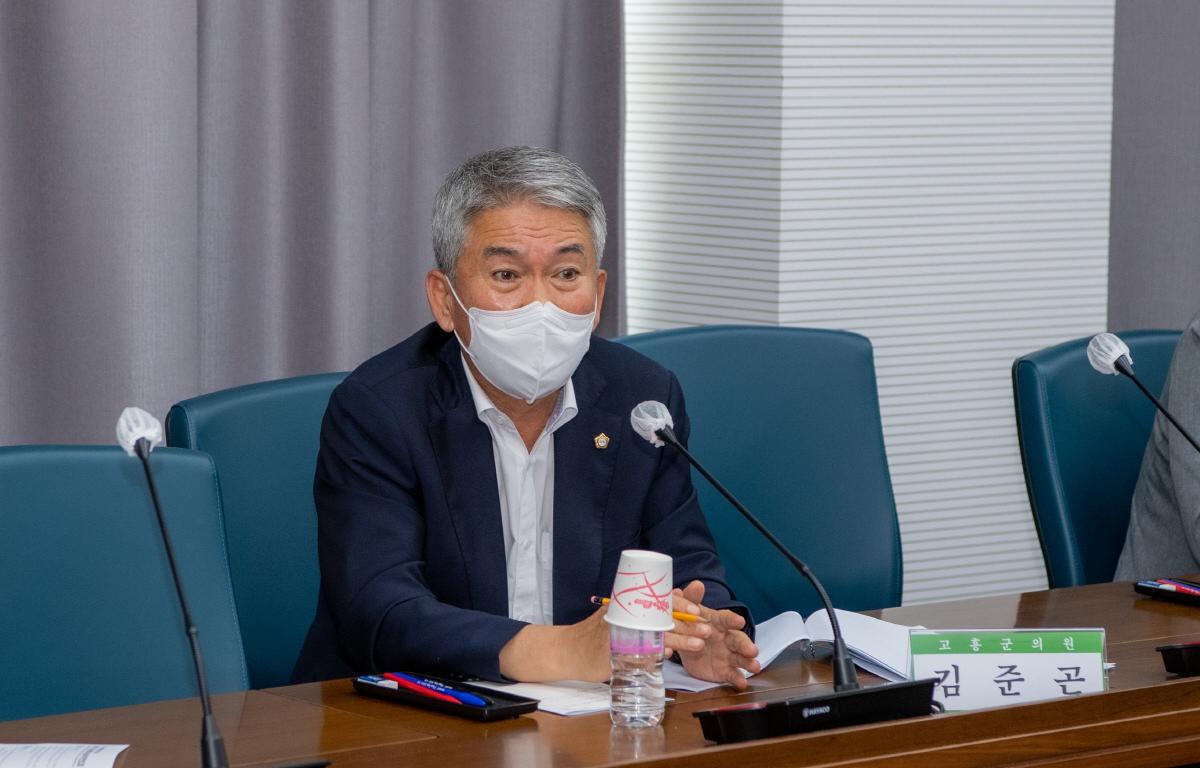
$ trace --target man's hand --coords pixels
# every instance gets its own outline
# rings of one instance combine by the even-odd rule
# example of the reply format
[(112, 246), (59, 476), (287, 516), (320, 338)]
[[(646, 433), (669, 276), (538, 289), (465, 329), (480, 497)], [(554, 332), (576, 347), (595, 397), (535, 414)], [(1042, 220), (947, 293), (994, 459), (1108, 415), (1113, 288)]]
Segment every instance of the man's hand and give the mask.
[(564, 680), (581, 680), (593, 682), (606, 682), (611, 676), (609, 645), (609, 626), (603, 619), (606, 609), (600, 608), (577, 624), (556, 626), (530, 624), (523, 628), (500, 650), (500, 670), (503, 675), (514, 680), (526, 682), (546, 682)]
[(714, 610), (702, 605), (705, 587), (699, 580), (690, 582), (684, 589), (673, 590), (673, 610), (693, 614), (705, 619), (708, 623), (676, 621), (674, 630), (666, 634), (666, 649), (678, 652), (685, 670), (694, 677), (715, 682), (727, 683), (738, 689), (746, 689), (747, 683), (741, 669), (755, 674), (762, 668), (757, 660), (758, 650), (744, 630), (745, 618), (731, 610)]

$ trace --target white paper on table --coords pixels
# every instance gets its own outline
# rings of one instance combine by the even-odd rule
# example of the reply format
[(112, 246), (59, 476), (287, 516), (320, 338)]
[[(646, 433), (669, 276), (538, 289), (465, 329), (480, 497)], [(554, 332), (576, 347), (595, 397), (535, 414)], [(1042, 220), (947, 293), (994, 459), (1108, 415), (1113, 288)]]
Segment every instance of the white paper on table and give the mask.
[[(810, 635), (806, 629), (804, 620), (795, 611), (787, 611), (757, 625), (755, 635), (755, 642), (759, 650), (758, 660), (762, 669), (766, 669), (783, 651), (799, 640), (809, 639)], [(688, 674), (681, 665), (669, 661), (664, 666), (664, 677), (665, 687), (669, 689), (689, 691), (701, 691), (713, 688), (723, 684), (699, 679)], [(751, 677), (751, 673), (746, 673), (746, 677)]]
[[(909, 629), (922, 627), (912, 627), (893, 623), (856, 613), (835, 609), (847, 647), (858, 666), (875, 675), (894, 682), (909, 679)], [(832, 641), (833, 634), (827, 613), (822, 609), (811, 615), (806, 621), (806, 625), (814, 641)]]
[(130, 745), (65, 744), (61, 743), (41, 743), (37, 744), (0, 744), (0, 768), (112, 768), (117, 758)]
[[(510, 694), (539, 700), (539, 710), (566, 716), (574, 716), (609, 710), (611, 698), (610, 688), (607, 684), (578, 681), (565, 681), (553, 683), (500, 683), (472, 680), (471, 684)], [(0, 768), (8, 768), (1, 764)]]

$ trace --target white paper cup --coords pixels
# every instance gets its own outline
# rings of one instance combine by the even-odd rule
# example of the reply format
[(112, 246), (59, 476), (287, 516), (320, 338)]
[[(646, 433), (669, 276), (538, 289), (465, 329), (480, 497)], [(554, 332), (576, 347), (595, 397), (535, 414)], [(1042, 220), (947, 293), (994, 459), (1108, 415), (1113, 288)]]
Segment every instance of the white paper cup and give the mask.
[(642, 550), (623, 550), (604, 619), (610, 624), (630, 629), (656, 631), (666, 631), (673, 628), (672, 604), (673, 570), (671, 557), (660, 553)]

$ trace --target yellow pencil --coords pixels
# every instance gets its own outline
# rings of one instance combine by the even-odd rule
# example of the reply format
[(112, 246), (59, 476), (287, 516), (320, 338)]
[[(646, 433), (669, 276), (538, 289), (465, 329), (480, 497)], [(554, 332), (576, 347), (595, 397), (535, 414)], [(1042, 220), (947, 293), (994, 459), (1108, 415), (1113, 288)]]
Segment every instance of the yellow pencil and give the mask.
[[(707, 620), (699, 616), (683, 612), (673, 611), (672, 614), (675, 619), (687, 622), (696, 622), (707, 623)], [(610, 598), (602, 598), (594, 596), (590, 599), (593, 605), (606, 605), (610, 603)]]

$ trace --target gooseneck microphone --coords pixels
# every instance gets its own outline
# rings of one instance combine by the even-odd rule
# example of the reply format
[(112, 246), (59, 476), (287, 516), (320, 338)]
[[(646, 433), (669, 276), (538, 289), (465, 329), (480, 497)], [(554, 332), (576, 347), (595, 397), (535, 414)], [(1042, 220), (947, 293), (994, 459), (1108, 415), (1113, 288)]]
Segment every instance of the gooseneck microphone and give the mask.
[(140, 459), (143, 467), (178, 600), (180, 605), (193, 660), (203, 713), (201, 743), (202, 768), (228, 768), (229, 763), (224, 744), (214, 717), (198, 637), (198, 630), (191, 615), (180, 578), (173, 548), (168, 534), (149, 459), (149, 455), (155, 446), (161, 444), (163, 433), (161, 423), (149, 413), (136, 407), (127, 407), (122, 413), (116, 427), (118, 442), (125, 452)]
[[(167, 530), (149, 459), (152, 449), (163, 442), (163, 432), (161, 424), (155, 417), (140, 408), (128, 407), (121, 414), (116, 427), (118, 443), (128, 455), (137, 457), (142, 464), (186, 630), (197, 680), (197, 685), (202, 707), (201, 758), (203, 768), (230, 768), (227, 753), (215, 719), (198, 637), (198, 630), (193, 620), (184, 592), (171, 542)], [(328, 760), (317, 759), (280, 768), (323, 768), (331, 764)]]
[(1191, 445), (1200, 453), (1200, 446), (1195, 439), (1176, 419), (1159, 400), (1138, 378), (1133, 371), (1133, 363), (1129, 348), (1119, 337), (1111, 333), (1101, 333), (1093, 337), (1087, 347), (1088, 359), (1094, 369), (1103, 374), (1123, 375), (1129, 378)]
[(855, 667), (845, 645), (838, 620), (831, 601), (821, 582), (808, 566), (788, 549), (782, 542), (699, 462), (676, 437), (673, 431), (673, 418), (665, 405), (656, 401), (649, 401), (638, 404), (631, 413), (631, 423), (636, 433), (658, 447), (669, 444), (682, 454), (697, 471), (801, 573), (815, 589), (829, 617), (833, 634), (833, 670), (835, 691), (859, 689)]
[(762, 723), (738, 722), (758, 718), (761, 710), (750, 710), (743, 707), (730, 708), (729, 717), (722, 717), (722, 710), (713, 710), (717, 715), (706, 720), (703, 713), (695, 713), (700, 717), (707, 737), (720, 742), (886, 720), (932, 713), (935, 679), (888, 683), (867, 688), (861, 687), (832, 603), (825, 588), (812, 570), (790, 550), (689, 452), (673, 432), (673, 418), (665, 405), (655, 400), (639, 403), (632, 411), (630, 419), (634, 431), (658, 448), (670, 444), (736, 509), (770, 542), (815, 589), (829, 618), (833, 635), (833, 664), (834, 694), (775, 703), (786, 708), (797, 707), (801, 713), (799, 717), (772, 718), (769, 714)]

